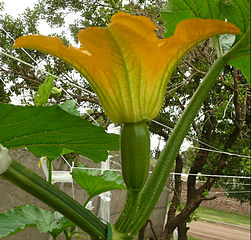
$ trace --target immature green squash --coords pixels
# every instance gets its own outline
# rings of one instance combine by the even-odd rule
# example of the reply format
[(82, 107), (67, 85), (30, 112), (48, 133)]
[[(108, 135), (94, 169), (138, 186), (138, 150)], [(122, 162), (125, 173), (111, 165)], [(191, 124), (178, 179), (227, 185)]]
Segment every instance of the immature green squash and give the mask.
[(150, 138), (149, 131), (147, 125), (143, 121), (139, 123), (127, 123), (123, 125), (121, 132), (121, 151), (122, 171), (123, 177), (126, 185), (128, 189), (136, 190), (140, 190), (144, 185), (147, 179), (149, 170), (150, 152)]

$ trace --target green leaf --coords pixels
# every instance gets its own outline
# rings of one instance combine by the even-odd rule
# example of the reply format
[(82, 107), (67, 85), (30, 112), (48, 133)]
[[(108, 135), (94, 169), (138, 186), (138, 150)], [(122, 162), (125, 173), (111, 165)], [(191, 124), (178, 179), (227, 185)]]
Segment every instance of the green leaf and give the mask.
[(26, 147), (38, 157), (45, 156), (50, 160), (55, 159), (63, 153), (71, 151), (90, 158), (97, 163), (107, 159), (108, 150), (119, 150), (119, 136), (114, 134), (107, 134), (102, 127), (99, 127), (92, 125), (87, 121), (79, 117), (69, 114), (56, 105), (47, 107), (21, 106), (17, 106), (0, 103), (0, 143), (7, 148), (15, 148)]
[(72, 100), (66, 100), (64, 103), (59, 105), (59, 107), (70, 114), (77, 116), (80, 116), (80, 113), (77, 108), (77, 104), (76, 101)]
[[(161, 12), (161, 17), (165, 20), (167, 32), (166, 37), (173, 35), (175, 29), (177, 24), (181, 21), (187, 19), (193, 18), (216, 19), (224, 20), (225, 19), (239, 27), (243, 34), (247, 33), (250, 23), (250, 0), (207, 0), (203, 1), (191, 0), (170, 0), (166, 2), (166, 3)], [(247, 79), (250, 85), (250, 36), (247, 37), (246, 41), (242, 41), (242, 46), (239, 46), (239, 51), (232, 55), (229, 64), (241, 70)], [(236, 36), (236, 42), (243, 36)], [(228, 44), (225, 38), (225, 43), (229, 45), (231, 44), (231, 40)], [(230, 40), (231, 36), (228, 40)]]
[(91, 198), (104, 192), (116, 189), (120, 189), (125, 190), (126, 188), (123, 179), (121, 175), (115, 172), (109, 170), (103, 171), (105, 172), (101, 175), (100, 176), (101, 171), (99, 170), (78, 169), (74, 168), (72, 175), (73, 179), (83, 188), (88, 192), (89, 198)]
[(48, 102), (49, 97), (51, 93), (53, 86), (54, 77), (48, 74), (43, 84), (40, 85), (38, 90), (35, 94), (34, 101), (36, 106), (46, 106), (46, 105)]
[(165, 20), (166, 24), (166, 29), (167, 31), (165, 36), (168, 37), (173, 35), (175, 29), (177, 24), (181, 21), (187, 19), (195, 18), (214, 19), (222, 19), (222, 17), (219, 10), (219, 0), (206, 0), (202, 1), (194, 0), (168, 0), (162, 9), (161, 14), (162, 18)]
[(60, 213), (58, 212), (54, 212), (54, 214), (55, 220), (59, 223), (49, 232), (54, 238), (55, 236), (55, 238), (68, 228), (71, 227), (75, 228), (76, 226), (76, 225), (65, 217)]
[[(249, 84), (250, 85), (251, 85), (250, 80), (250, 1), (248, 0), (231, 0), (225, 1), (221, 0), (219, 5), (221, 13), (222, 13), (224, 17), (228, 19), (231, 22), (238, 26), (242, 33), (246, 34), (247, 36), (240, 46), (239, 47), (238, 52), (234, 55), (231, 57), (235, 58), (231, 60), (227, 63), (233, 66), (242, 71), (242, 74), (246, 77)], [(241, 36), (237, 36), (237, 40), (239, 40)]]
[(247, 31), (242, 37), (229, 52), (225, 53), (228, 57), (228, 64), (232, 65), (233, 66), (242, 71), (242, 73), (246, 78), (248, 82), (249, 86), (251, 86), (250, 77), (250, 28), (248, 28)]
[(57, 212), (53, 212), (39, 208), (33, 205), (23, 205), (19, 206), (0, 214), (0, 238), (8, 236), (16, 233), (28, 227), (37, 227), (40, 232), (48, 232), (55, 237), (70, 226), (74, 226), (74, 224), (67, 220), (64, 216)]
[(229, 20), (228, 21), (236, 25), (240, 29), (242, 33), (245, 33), (247, 30), (250, 24), (250, 1), (248, 0), (231, 0), (223, 1), (225, 0), (220, 0), (219, 5), (219, 7), (220, 11), (225, 18)]

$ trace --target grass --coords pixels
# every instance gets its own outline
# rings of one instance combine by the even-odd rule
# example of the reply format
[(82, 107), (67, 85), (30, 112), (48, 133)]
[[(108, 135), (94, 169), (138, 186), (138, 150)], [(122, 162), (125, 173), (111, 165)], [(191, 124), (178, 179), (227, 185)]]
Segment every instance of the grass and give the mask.
[[(250, 216), (242, 215), (243, 214), (230, 213), (219, 210), (214, 209), (210, 208), (203, 207), (199, 207), (196, 211), (196, 215), (197, 217), (198, 215), (199, 219), (210, 220), (224, 223), (228, 223), (233, 225), (240, 226), (248, 228), (250, 228)], [(188, 240), (198, 240), (200, 239), (193, 238), (190, 236), (188, 236)], [(173, 237), (170, 239), (173, 240)]]
[(241, 226), (249, 228), (250, 226), (250, 216), (246, 216), (241, 214), (230, 213), (219, 210), (214, 209), (210, 208), (203, 207), (199, 207), (196, 212), (198, 213), (196, 214), (199, 218), (200, 219), (202, 218), (217, 221), (227, 223), (239, 226)]

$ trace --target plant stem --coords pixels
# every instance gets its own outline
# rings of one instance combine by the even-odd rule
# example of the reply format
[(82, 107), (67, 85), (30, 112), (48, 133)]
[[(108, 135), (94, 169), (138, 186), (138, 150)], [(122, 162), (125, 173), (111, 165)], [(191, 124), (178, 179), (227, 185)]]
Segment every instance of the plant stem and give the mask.
[(78, 226), (84, 231), (96, 239), (101, 239), (105, 240), (107, 235), (107, 225), (101, 221), (89, 211), (84, 208), (83, 206), (53, 185), (52, 185), (47, 182), (42, 178), (29, 170), (19, 163), (13, 160), (11, 164), (7, 170), (1, 176), (16, 185), (45, 203), (46, 204), (62, 214)]
[(219, 39), (219, 36), (214, 36), (213, 38), (213, 42), (214, 42), (217, 54), (217, 56), (218, 58), (222, 56), (222, 50)]
[(88, 204), (92, 197), (88, 197), (88, 198), (84, 203), (83, 207), (86, 208), (87, 204)]
[(128, 232), (137, 233), (141, 227), (142, 227), (149, 217), (163, 189), (170, 172), (173, 167), (174, 161), (178, 153), (183, 140), (188, 132), (191, 124), (196, 116), (203, 102), (207, 96), (210, 90), (213, 86), (220, 72), (226, 63), (226, 59), (220, 56), (212, 66), (202, 82), (197, 89), (192, 98), (175, 127), (171, 135), (168, 140), (164, 149), (160, 156), (160, 157), (141, 195), (140, 200), (140, 208), (136, 215), (134, 219), (126, 229)]
[(115, 225), (115, 229), (119, 232), (124, 232), (124, 230), (129, 223), (133, 220), (132, 217), (135, 217), (134, 213), (138, 211), (140, 200), (139, 202), (140, 191), (136, 191), (128, 189), (127, 192), (127, 196), (125, 205), (121, 215), (120, 216)]
[(64, 233), (66, 240), (71, 240), (72, 238), (70, 234), (66, 229), (64, 232)]
[(52, 184), (52, 161), (51, 160), (47, 160), (48, 162), (48, 180), (49, 184)]
[(133, 238), (132, 236), (128, 236), (127, 234), (117, 231), (117, 230), (114, 225), (110, 226), (112, 227), (112, 240), (132, 240)]

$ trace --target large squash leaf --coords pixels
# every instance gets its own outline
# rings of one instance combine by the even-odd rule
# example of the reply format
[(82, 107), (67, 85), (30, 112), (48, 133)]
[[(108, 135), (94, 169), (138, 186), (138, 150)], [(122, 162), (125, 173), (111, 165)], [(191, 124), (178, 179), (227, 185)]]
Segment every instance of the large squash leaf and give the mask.
[(242, 33), (245, 33), (249, 27), (250, 25), (250, 1), (248, 0), (227, 0), (229, 1), (220, 0), (219, 4), (219, 8), (222, 15), (230, 22), (231, 22), (236, 25), (240, 29)]
[(119, 150), (119, 136), (114, 134), (107, 134), (103, 128), (92, 125), (87, 121), (81, 118), (68, 113), (63, 110), (57, 105), (46, 107), (22, 106), (17, 106), (0, 103), (0, 143), (7, 148), (15, 148), (26, 147), (34, 154), (38, 157), (45, 156), (50, 160), (52, 160), (63, 154), (70, 152), (75, 152), (81, 155), (88, 157), (97, 163), (106, 160), (108, 155), (108, 150)]
[[(178, 23), (183, 20), (188, 19), (194, 18), (215, 19), (225, 20), (226, 19), (230, 22), (236, 25), (240, 29), (243, 34), (249, 34), (248, 29), (250, 25), (250, 0), (230, 0), (226, 1), (222, 0), (206, 0), (202, 1), (192, 0), (168, 0), (164, 6), (161, 12), (161, 16), (165, 21), (166, 32), (165, 36), (167, 37), (172, 36)], [(243, 74), (247, 79), (247, 80), (250, 85), (250, 37), (246, 38), (246, 42), (242, 41), (242, 46), (238, 49), (240, 50), (240, 54), (235, 53), (229, 61), (228, 64), (232, 65), (237, 68), (241, 70)], [(242, 36), (236, 36), (236, 42), (239, 41)]]
[[(235, 54), (231, 60), (228, 63), (233, 66), (241, 70), (243, 75), (246, 77), (249, 84), (251, 87), (250, 72), (250, 1), (248, 0), (229, 0), (225, 2), (225, 1), (221, 0), (220, 3), (220, 10), (224, 17), (234, 24), (239, 27), (243, 34), (245, 34), (246, 32), (247, 37), (244, 42), (242, 40), (242, 45), (239, 47), (238, 54)], [(237, 40), (239, 40), (241, 36), (237, 36)]]
[(195, 18), (214, 19), (222, 19), (222, 16), (219, 11), (219, 0), (205, 0), (201, 1), (195, 0), (168, 0), (162, 9), (161, 14), (162, 18), (165, 20), (166, 24), (166, 29), (167, 31), (165, 35), (167, 37), (172, 36), (175, 30), (177, 24), (181, 21), (187, 19)]

